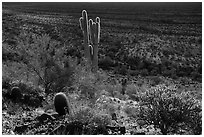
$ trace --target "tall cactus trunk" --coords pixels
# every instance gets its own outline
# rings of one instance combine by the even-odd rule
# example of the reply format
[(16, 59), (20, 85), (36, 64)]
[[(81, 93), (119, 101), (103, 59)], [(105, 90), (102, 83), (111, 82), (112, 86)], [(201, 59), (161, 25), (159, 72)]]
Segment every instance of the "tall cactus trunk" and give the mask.
[(98, 16), (96, 19), (96, 24), (94, 27), (95, 32), (94, 30), (95, 35), (93, 36), (95, 36), (94, 41), (95, 39), (94, 44), (94, 51), (93, 58), (94, 56), (93, 63), (93, 67), (94, 67), (93, 71), (96, 72), (98, 69), (98, 49), (100, 38), (100, 19)]
[(94, 50), (93, 57), (93, 63), (92, 61), (93, 65), (92, 63), (93, 67), (93, 72), (97, 72), (98, 68), (98, 44), (95, 46), (94, 47), (93, 52)]
[(94, 72), (97, 72), (98, 68), (98, 48), (100, 36), (100, 19), (101, 18), (97, 17), (95, 23), (91, 18), (88, 22), (88, 16), (86, 11), (84, 9), (82, 12), (82, 16), (79, 20), (81, 28), (83, 33), (84, 43), (85, 57), (88, 61), (92, 68), (93, 73)]
[(90, 56), (89, 47), (89, 33), (88, 20), (88, 16), (86, 11), (84, 9), (82, 12), (82, 17), (79, 19), (81, 28), (83, 32), (84, 46), (85, 53), (85, 57), (89, 62), (91, 60)]

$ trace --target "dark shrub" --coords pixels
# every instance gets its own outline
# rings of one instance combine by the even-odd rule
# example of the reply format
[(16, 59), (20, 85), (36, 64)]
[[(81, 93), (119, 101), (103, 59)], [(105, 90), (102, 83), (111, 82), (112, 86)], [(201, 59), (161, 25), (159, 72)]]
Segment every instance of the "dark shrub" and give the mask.
[(151, 85), (154, 86), (155, 86), (161, 83), (162, 81), (162, 79), (158, 76), (154, 76), (152, 77), (151, 78), (151, 82), (152, 80)]
[(6, 77), (2, 77), (2, 89), (9, 89), (11, 85), (11, 80), (10, 79)]
[(115, 64), (113, 60), (108, 56), (100, 60), (99, 61), (99, 67), (103, 69), (108, 70), (115, 66)]

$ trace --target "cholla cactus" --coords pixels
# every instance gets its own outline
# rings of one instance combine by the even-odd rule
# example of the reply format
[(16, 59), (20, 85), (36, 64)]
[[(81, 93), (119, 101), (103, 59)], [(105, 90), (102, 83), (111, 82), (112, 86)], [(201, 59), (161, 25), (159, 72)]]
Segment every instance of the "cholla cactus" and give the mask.
[(56, 112), (58, 112), (59, 115), (65, 115), (67, 112), (69, 114), (70, 113), (70, 109), (69, 104), (67, 97), (64, 93), (60, 92), (61, 93), (57, 93), (54, 98), (54, 104)]
[(95, 21), (95, 22), (91, 19), (90, 18), (88, 22), (88, 16), (86, 10), (83, 10), (82, 13), (82, 17), (80, 17), (79, 22), (80, 22), (80, 26), (83, 32), (84, 42), (85, 56), (86, 58), (92, 66), (93, 71), (95, 71), (95, 73), (98, 69), (98, 48), (100, 37), (100, 19), (98, 16)]

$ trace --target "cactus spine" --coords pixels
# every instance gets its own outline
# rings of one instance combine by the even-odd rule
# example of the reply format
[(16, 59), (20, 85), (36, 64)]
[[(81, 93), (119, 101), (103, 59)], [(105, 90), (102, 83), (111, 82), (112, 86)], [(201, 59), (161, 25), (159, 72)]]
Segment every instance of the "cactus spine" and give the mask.
[(95, 21), (95, 22), (91, 19), (90, 18), (88, 22), (88, 16), (86, 10), (83, 10), (82, 12), (82, 16), (79, 20), (81, 29), (82, 29), (84, 41), (85, 57), (88, 61), (92, 67), (92, 69), (95, 73), (98, 69), (98, 47), (100, 39), (100, 19), (98, 16)]
[(59, 112), (57, 113), (61, 116), (62, 115), (66, 115), (67, 112), (69, 114), (70, 113), (70, 109), (69, 104), (67, 97), (64, 93), (60, 92), (61, 93), (57, 93), (54, 98), (54, 104), (56, 112)]

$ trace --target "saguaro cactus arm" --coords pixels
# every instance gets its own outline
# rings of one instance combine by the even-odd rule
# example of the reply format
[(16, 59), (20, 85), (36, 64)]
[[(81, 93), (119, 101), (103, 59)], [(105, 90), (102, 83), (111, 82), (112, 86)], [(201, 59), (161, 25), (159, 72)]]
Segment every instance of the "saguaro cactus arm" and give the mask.
[(82, 17), (80, 17), (79, 22), (80, 22), (80, 26), (82, 30), (83, 33), (84, 43), (85, 57), (89, 60), (90, 60), (89, 45), (89, 33), (88, 20), (88, 16), (86, 10), (83, 10), (82, 13)]
[(96, 29), (97, 39), (97, 43), (101, 42), (100, 41), (100, 18), (98, 16), (96, 19)]

